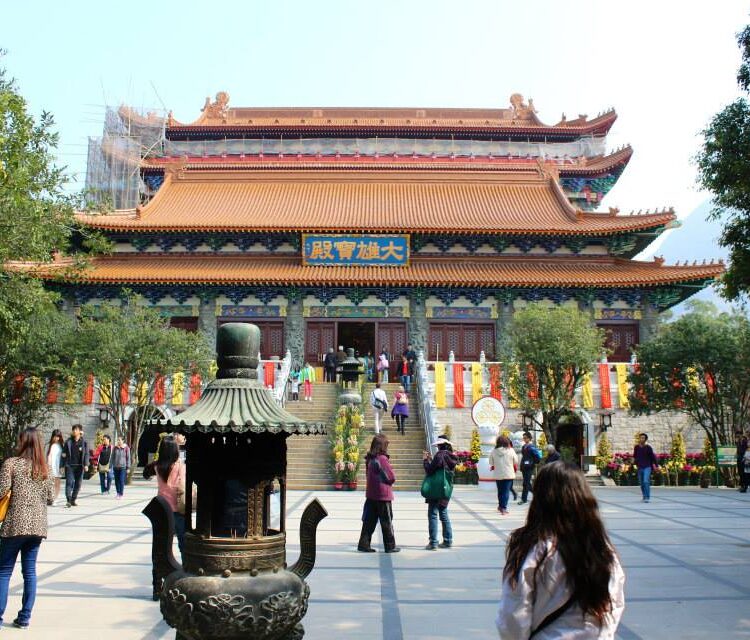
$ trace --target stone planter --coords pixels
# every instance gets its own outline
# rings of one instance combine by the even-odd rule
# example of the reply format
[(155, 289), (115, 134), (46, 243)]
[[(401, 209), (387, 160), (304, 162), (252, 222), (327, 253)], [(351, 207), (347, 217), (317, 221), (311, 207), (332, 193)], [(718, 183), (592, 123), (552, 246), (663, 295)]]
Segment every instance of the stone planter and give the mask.
[(342, 490), (344, 487), (344, 483), (342, 482), (334, 482), (333, 485), (334, 490)]
[(357, 488), (357, 482), (355, 481), (351, 482), (350, 481), (347, 485), (347, 489), (350, 490), (356, 490)]

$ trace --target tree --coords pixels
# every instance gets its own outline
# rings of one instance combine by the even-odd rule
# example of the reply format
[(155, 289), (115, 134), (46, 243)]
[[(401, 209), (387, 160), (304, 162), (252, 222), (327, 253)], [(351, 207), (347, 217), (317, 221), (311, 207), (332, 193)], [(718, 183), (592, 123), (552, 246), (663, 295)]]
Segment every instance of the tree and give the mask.
[[(189, 386), (192, 373), (207, 374), (213, 355), (203, 335), (169, 327), (168, 321), (156, 309), (148, 307), (137, 296), (127, 295), (120, 305), (111, 302), (100, 306), (87, 305), (82, 308), (80, 321), (75, 336), (76, 374), (80, 381), (93, 375), (93, 382), (99, 393), (100, 403), (106, 407), (114, 419), (115, 435), (126, 437), (133, 451), (137, 451), (138, 442), (149, 420), (157, 415), (157, 404), (170, 403), (173, 390), (166, 379), (174, 374), (182, 374), (184, 387)], [(132, 409), (127, 423), (128, 409)], [(130, 393), (131, 383), (135, 391)]]
[(640, 415), (666, 410), (682, 412), (703, 428), (713, 447), (733, 444), (735, 428), (744, 428), (750, 418), (750, 321), (740, 314), (718, 313), (714, 305), (704, 302), (688, 303), (691, 311), (672, 323), (664, 325), (653, 339), (639, 346), (637, 353), (639, 363), (629, 377), (632, 386), (629, 398), (631, 412)]
[(518, 363), (516, 370), (506, 371), (506, 385), (525, 411), (532, 413), (541, 412), (543, 417), (541, 426), (549, 442), (555, 442), (558, 423), (562, 417), (571, 414), (571, 405), (576, 389), (581, 386), (585, 375), (591, 372), (594, 364), (601, 356), (605, 338), (604, 332), (592, 325), (589, 315), (571, 307), (549, 307), (539, 303), (531, 304), (515, 313), (509, 330), (505, 361)]
[(710, 217), (724, 221), (720, 244), (730, 249), (730, 263), (722, 283), (723, 294), (730, 299), (737, 299), (750, 292), (750, 106), (747, 95), (750, 90), (750, 25), (736, 37), (742, 52), (742, 62), (737, 77), (739, 87), (745, 94), (716, 114), (703, 133), (704, 142), (696, 158), (699, 173), (698, 184), (713, 194), (714, 208)]

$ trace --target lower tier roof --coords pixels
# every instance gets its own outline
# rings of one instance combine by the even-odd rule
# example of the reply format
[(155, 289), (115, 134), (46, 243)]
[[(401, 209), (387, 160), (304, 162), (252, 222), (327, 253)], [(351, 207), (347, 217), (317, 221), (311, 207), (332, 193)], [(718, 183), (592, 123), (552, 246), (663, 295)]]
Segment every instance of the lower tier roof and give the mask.
[(72, 279), (69, 271), (61, 272), (64, 263), (44, 266), (40, 275), (46, 279), (74, 283), (207, 285), (216, 284), (325, 286), (394, 286), (509, 287), (541, 286), (548, 287), (617, 287), (650, 286), (685, 283), (704, 283), (720, 276), (725, 269), (722, 263), (666, 266), (661, 259), (645, 262), (605, 257), (487, 257), (483, 256), (413, 259), (410, 265), (405, 267), (361, 266), (317, 266), (300, 264), (300, 258), (238, 255), (214, 256), (174, 255), (117, 255), (94, 258), (84, 272)]

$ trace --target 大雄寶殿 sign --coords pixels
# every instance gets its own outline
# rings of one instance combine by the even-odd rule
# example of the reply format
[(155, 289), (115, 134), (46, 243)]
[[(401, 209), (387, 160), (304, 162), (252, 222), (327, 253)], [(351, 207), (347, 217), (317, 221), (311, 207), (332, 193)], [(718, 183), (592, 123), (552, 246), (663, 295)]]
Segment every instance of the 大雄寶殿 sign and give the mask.
[(341, 234), (303, 234), (302, 243), (303, 263), (309, 265), (409, 266), (409, 234), (375, 235)]

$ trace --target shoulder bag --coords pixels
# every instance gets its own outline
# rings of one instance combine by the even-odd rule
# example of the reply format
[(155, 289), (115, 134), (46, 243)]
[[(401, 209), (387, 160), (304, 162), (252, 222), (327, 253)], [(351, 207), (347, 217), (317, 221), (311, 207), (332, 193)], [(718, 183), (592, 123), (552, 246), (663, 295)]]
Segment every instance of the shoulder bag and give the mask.
[(9, 490), (0, 500), (0, 522), (3, 522), (5, 520), (9, 506), (12, 492)]
[(544, 618), (540, 624), (530, 633), (529, 640), (556, 621), (559, 618), (575, 603), (575, 596), (573, 593), (563, 605)]
[(448, 471), (445, 467), (441, 467), (432, 474), (425, 476), (421, 488), (421, 495), (428, 500), (447, 500), (451, 497), (453, 489), (453, 483), (454, 471)]

